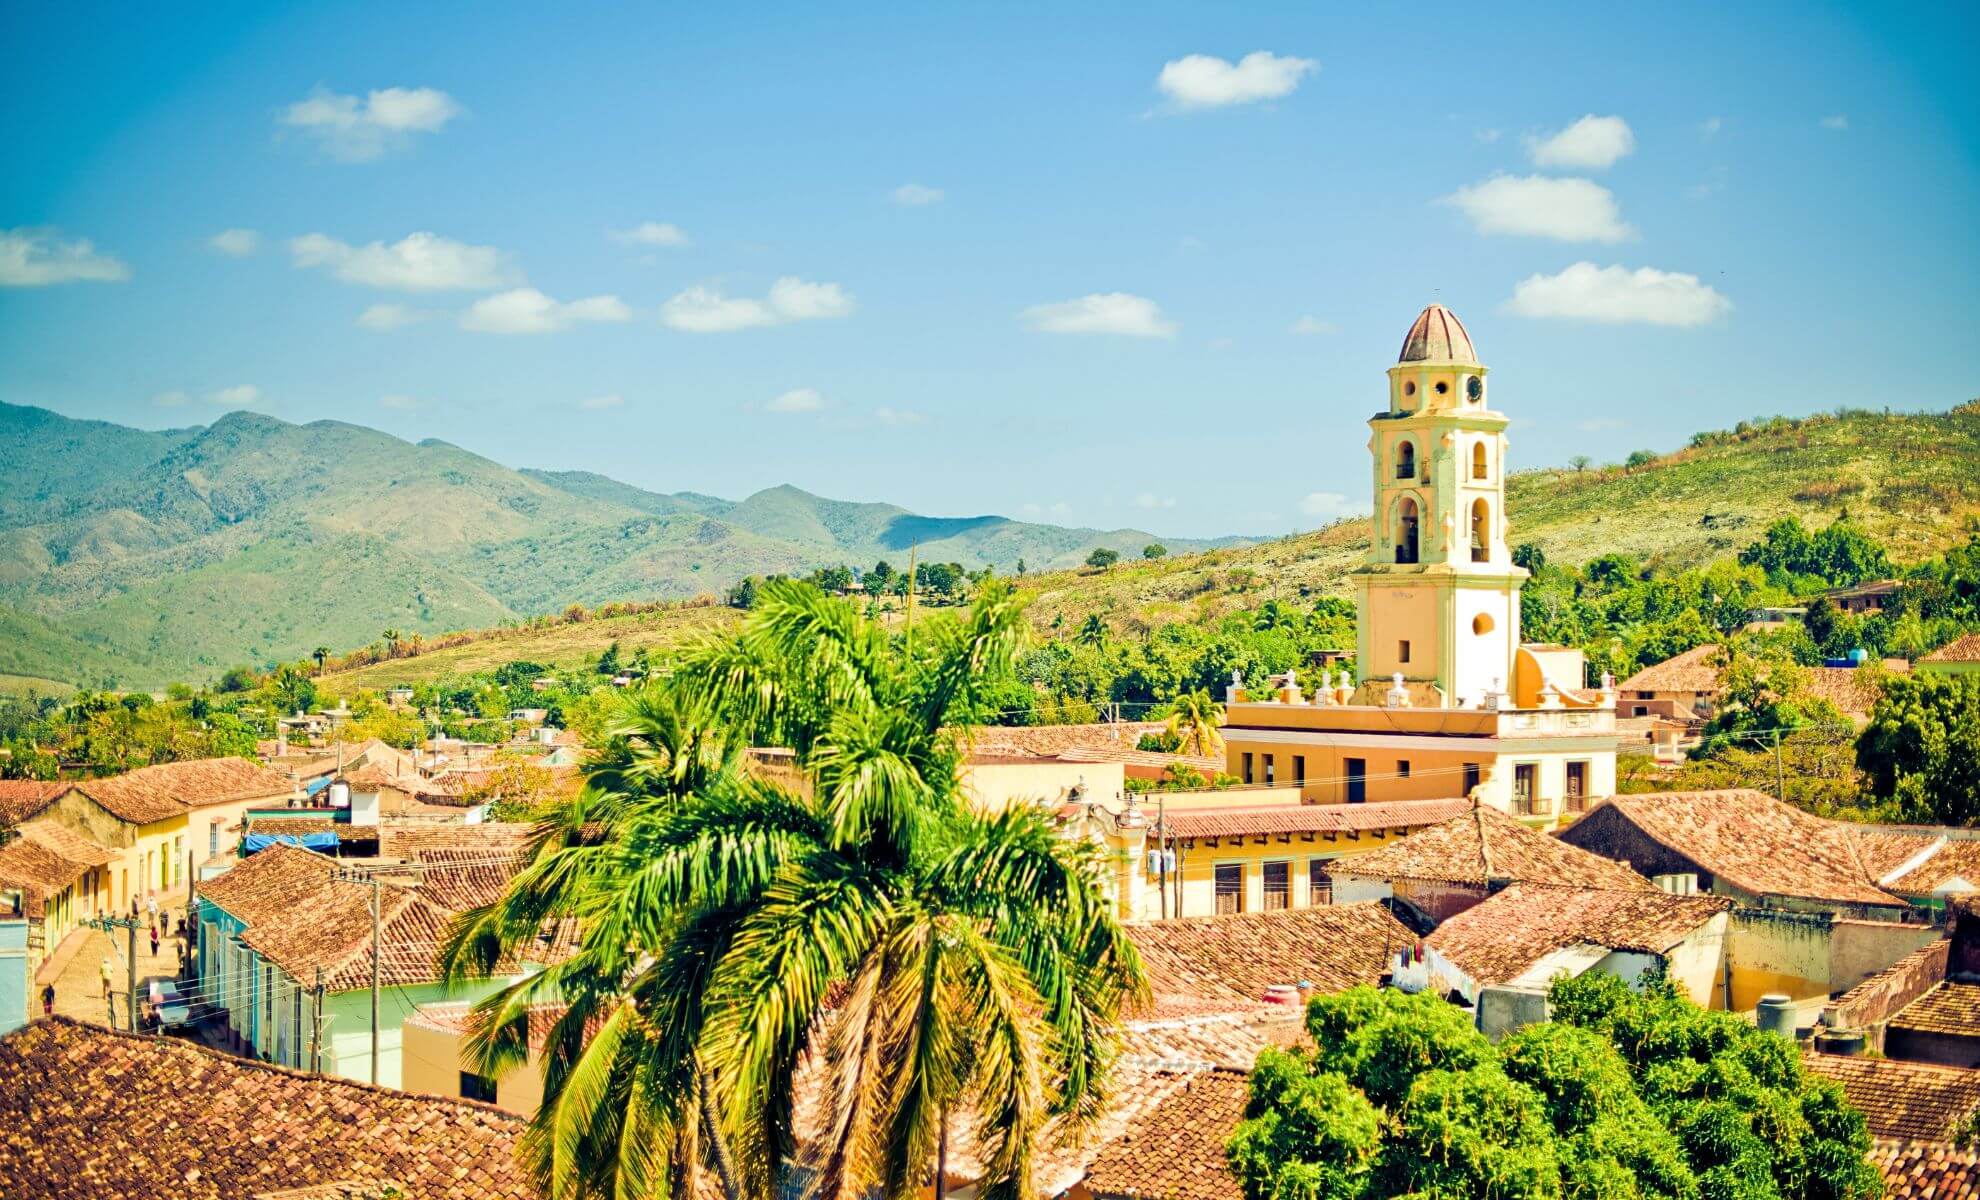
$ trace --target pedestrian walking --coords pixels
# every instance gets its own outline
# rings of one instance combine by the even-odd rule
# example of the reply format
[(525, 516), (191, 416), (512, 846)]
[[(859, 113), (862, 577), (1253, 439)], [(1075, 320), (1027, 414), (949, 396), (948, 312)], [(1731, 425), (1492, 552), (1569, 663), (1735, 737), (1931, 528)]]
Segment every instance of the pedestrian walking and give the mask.
[(158, 919), (159, 909), (157, 900), (155, 895), (147, 895), (146, 900), (146, 909), (152, 923), (155, 927)]
[(106, 955), (101, 962), (100, 972), (103, 994), (106, 999), (110, 997), (112, 990), (113, 962), (110, 956)]
[(150, 937), (151, 953), (154, 957), (158, 955), (160, 940), (160, 931), (155, 921), (150, 928), (149, 933)]
[(54, 986), (51, 982), (43, 988), (42, 999), (45, 1016), (52, 1016), (53, 1012), (56, 993)]

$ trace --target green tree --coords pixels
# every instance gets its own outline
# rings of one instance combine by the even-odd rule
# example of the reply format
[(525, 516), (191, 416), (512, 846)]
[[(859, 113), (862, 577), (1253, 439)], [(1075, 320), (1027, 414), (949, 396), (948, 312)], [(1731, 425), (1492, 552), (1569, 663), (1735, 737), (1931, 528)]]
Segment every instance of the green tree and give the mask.
[(386, 645), (388, 657), (398, 657), (402, 635), (402, 631), (395, 627), (389, 627), (383, 631), (382, 637)]
[(1143, 548), (1142, 555), (1144, 559), (1152, 561), (1165, 557), (1168, 553), (1167, 547), (1159, 543), (1151, 543)]
[(1527, 1027), (1494, 1046), (1474, 1028), (1468, 1013), (1432, 995), (1360, 988), (1309, 1002), (1310, 1051), (1267, 1050), (1253, 1072), (1245, 1116), (1228, 1145), (1229, 1162), (1249, 1200), (1378, 1200), (1393, 1197), (1469, 1197), (1676, 1200), (1857, 1200), (1879, 1195), (1882, 1183), (1864, 1158), (1871, 1143), (1862, 1116), (1848, 1107), (1836, 1085), (1805, 1074), (1793, 1044), (1727, 1013), (1702, 1011), (1656, 976), (1635, 991), (1613, 976), (1594, 973), (1557, 980), (1550, 991), (1555, 1021)]
[(1658, 459), (1654, 451), (1640, 449), (1629, 453), (1624, 465), (1629, 469), (1636, 469), (1653, 464)]
[(323, 673), (326, 661), (331, 651), (328, 646), (320, 645), (313, 649), (311, 656), (317, 664), (317, 672), (319, 676)]
[(1584, 472), (1592, 464), (1592, 460), (1588, 455), (1576, 454), (1569, 459), (1569, 464), (1577, 474)]
[(1223, 706), (1214, 700), (1208, 690), (1196, 690), (1179, 695), (1174, 699), (1171, 713), (1166, 722), (1167, 732), (1177, 739), (1177, 748), (1197, 756), (1215, 755), (1222, 748), (1221, 727), (1225, 714)]
[(1108, 643), (1110, 632), (1107, 622), (1099, 613), (1090, 613), (1081, 624), (1075, 636), (1075, 643), (1096, 650), (1104, 650)]
[(1980, 824), (1980, 676), (1891, 676), (1856, 744), (1856, 762), (1868, 775), (1874, 795), (1896, 802), (1901, 820), (1956, 825)]
[(1536, 574), (1546, 567), (1546, 557), (1543, 549), (1536, 543), (1527, 542), (1517, 545), (1512, 552), (1512, 562), (1516, 565)]
[(1086, 565), (1093, 568), (1104, 570), (1110, 568), (1119, 561), (1119, 551), (1104, 547), (1098, 547), (1092, 550), (1085, 561)]
[[(692, 1174), (710, 1157), (731, 1197), (769, 1200), (789, 1189), (795, 1075), (807, 1056), (823, 1073), (821, 1135), (800, 1164), (820, 1198), (917, 1195), (954, 1118), (972, 1121), (986, 1195), (1012, 1200), (1029, 1192), (1033, 1151), (1053, 1121), (1089, 1116), (1103, 1096), (1123, 1002), (1143, 991), (1138, 955), (1111, 913), (1097, 850), (1059, 837), (1043, 814), (1021, 805), (995, 815), (972, 810), (956, 777), (964, 752), (951, 729), (986, 703), (990, 682), (1009, 671), (1024, 632), (1021, 609), (1005, 584), (987, 586), (968, 613), (918, 626), (912, 654), (883, 628), (805, 584), (769, 583), (739, 635), (695, 650), (670, 684), (631, 693), (577, 800), (545, 817), (541, 852), (498, 903), (460, 918), (443, 957), (454, 977), (489, 974), (551, 918), (583, 916), (583, 947), (568, 961), (506, 986), (477, 1005), (468, 1051), (477, 1070), (494, 1074), (529, 1055), (531, 1007), (553, 997), (568, 1005), (543, 1049), (544, 1098), (523, 1148), (547, 1194), (690, 1195)], [(787, 745), (807, 786), (788, 789), (740, 765), (746, 747)]]

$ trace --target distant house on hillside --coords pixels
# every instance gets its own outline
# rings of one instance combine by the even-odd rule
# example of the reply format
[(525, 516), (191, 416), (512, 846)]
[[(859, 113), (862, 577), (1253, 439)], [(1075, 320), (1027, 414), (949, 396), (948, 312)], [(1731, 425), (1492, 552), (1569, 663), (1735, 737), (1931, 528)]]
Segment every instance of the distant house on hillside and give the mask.
[[(1624, 718), (1657, 717), (1694, 725), (1702, 724), (1714, 714), (1720, 689), (1718, 668), (1713, 661), (1721, 647), (1707, 642), (1639, 671), (1618, 685), (1618, 716)], [(1869, 714), (1881, 692), (1859, 667), (1819, 666), (1810, 668), (1809, 692), (1834, 704), (1842, 713), (1861, 723)], [(1902, 659), (1888, 659), (1882, 664), (1886, 671), (1903, 672), (1911, 669)]]
[(1881, 612), (1902, 585), (1898, 580), (1887, 579), (1865, 582), (1851, 587), (1828, 590), (1822, 596), (1836, 609), (1844, 613), (1861, 614)]
[(1919, 673), (1942, 677), (1980, 673), (1980, 632), (1964, 635), (1920, 659), (1915, 667)]

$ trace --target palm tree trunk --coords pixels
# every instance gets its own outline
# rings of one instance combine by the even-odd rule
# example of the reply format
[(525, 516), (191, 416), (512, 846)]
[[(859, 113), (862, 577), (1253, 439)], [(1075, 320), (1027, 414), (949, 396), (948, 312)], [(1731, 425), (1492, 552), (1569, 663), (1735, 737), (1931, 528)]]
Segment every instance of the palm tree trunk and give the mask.
[(934, 1184), (934, 1200), (946, 1200), (946, 1171), (948, 1146), (949, 1114), (945, 1105), (939, 1116), (937, 1160)]
[(707, 1145), (727, 1200), (743, 1200), (731, 1154), (719, 1125), (713, 1097), (712, 1077), (706, 1068), (697, 1063), (697, 1103)]

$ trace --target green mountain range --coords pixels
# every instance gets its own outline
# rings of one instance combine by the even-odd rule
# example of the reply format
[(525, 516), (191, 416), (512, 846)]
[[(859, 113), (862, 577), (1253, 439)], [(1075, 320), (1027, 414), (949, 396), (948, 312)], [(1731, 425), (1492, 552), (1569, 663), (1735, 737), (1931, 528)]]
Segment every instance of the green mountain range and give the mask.
[(929, 518), (889, 504), (831, 501), (786, 485), (734, 501), (693, 493), (659, 494), (592, 473), (515, 470), (437, 440), (409, 443), (374, 430), (331, 420), (297, 425), (255, 413), (234, 412), (208, 426), (149, 432), (0, 403), (0, 673), (80, 684), (143, 687), (213, 677), (230, 665), (303, 657), (319, 644), (339, 649), (371, 641), (387, 626), (426, 634), (491, 625), (568, 605), (718, 592), (747, 575), (904, 560), (916, 545), (922, 560), (1038, 569), (1076, 564), (1097, 546), (1135, 556), (1151, 540), (1183, 552), (1218, 545), (1133, 530), (1071, 529), (991, 517)]

